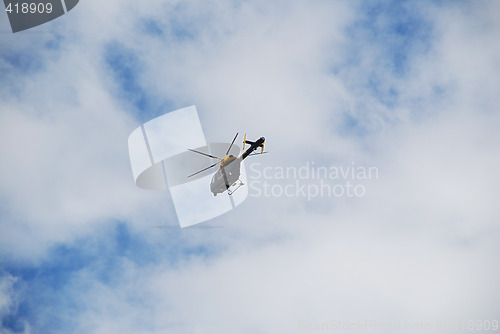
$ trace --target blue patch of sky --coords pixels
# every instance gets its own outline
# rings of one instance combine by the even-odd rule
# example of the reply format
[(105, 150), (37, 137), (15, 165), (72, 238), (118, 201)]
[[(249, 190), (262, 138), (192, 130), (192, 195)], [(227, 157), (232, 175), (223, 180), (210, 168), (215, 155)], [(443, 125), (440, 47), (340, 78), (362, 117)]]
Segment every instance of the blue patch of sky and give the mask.
[(178, 40), (184, 41), (189, 40), (194, 38), (198, 33), (195, 29), (187, 27), (186, 25), (178, 24), (174, 22), (171, 28), (173, 36)]
[(24, 82), (29, 79), (30, 76), (42, 70), (44, 66), (42, 57), (36, 52), (2, 50), (4, 51), (0, 51), (0, 71), (2, 74), (2, 80), (0, 80), (0, 96), (2, 99), (6, 99), (21, 95), (24, 87)]
[(61, 34), (54, 33), (51, 37), (53, 37), (44, 42), (45, 49), (46, 48), (50, 50), (58, 50), (61, 46), (64, 40), (64, 36)]
[[(14, 263), (0, 261), (1, 270), (19, 279), (14, 288), (20, 301), (16, 310), (0, 319), (4, 327), (14, 332), (22, 332), (24, 328), (24, 320), (28, 322), (34, 332), (71, 331), (74, 325), (74, 318), (86, 309), (78, 297), (81, 291), (74, 291), (92, 284), (92, 280), (113, 288), (119, 286), (126, 277), (125, 262), (134, 264), (138, 269), (159, 264), (164, 264), (174, 268), (193, 257), (206, 259), (218, 255), (221, 251), (219, 246), (208, 241), (204, 241), (194, 244), (190, 241), (191, 233), (211, 234), (207, 230), (189, 231), (172, 229), (161, 231), (152, 229), (150, 233), (162, 233), (166, 238), (154, 243), (149, 242), (145, 237), (131, 231), (127, 224), (115, 221), (110, 227), (101, 229), (100, 234), (78, 240), (71, 244), (61, 244), (51, 249), (49, 255), (45, 261), (37, 265)], [(83, 282), (78, 278), (83, 271), (90, 277)], [(201, 240), (211, 240), (209, 237)]]
[(171, 16), (169, 26), (172, 37), (180, 41), (192, 39), (199, 35), (201, 31), (209, 26), (211, 20), (215, 19), (216, 15), (210, 10), (194, 11), (190, 8), (191, 4), (180, 2), (174, 6), (174, 15)]
[(160, 37), (164, 35), (164, 31), (162, 26), (161, 25), (157, 20), (153, 19), (145, 19), (141, 21), (140, 25), (142, 29), (142, 30), (145, 34), (157, 37)]
[[(108, 45), (106, 55), (106, 61), (112, 70), (114, 78), (120, 85), (121, 97), (132, 103), (135, 109), (134, 115), (141, 123), (163, 114), (186, 106), (185, 101), (178, 101), (175, 96), (158, 95), (153, 88), (152, 92), (141, 87), (141, 72), (146, 64), (141, 61), (138, 55), (141, 51), (135, 52), (115, 42)], [(200, 10), (189, 3), (180, 2), (175, 4), (165, 4), (163, 8), (153, 16), (144, 17), (138, 21), (138, 30), (146, 37), (151, 37), (159, 40), (170, 48), (180, 44), (189, 43), (198, 38), (212, 26), (212, 22), (218, 18), (213, 6), (206, 5), (205, 10)]]
[(113, 42), (108, 44), (104, 52), (105, 61), (109, 68), (113, 77), (119, 88), (118, 95), (122, 98), (129, 102), (139, 111), (146, 111), (148, 108), (150, 103), (147, 92), (142, 87), (140, 81), (141, 80), (140, 75), (141, 74), (143, 65), (136, 53), (132, 50), (117, 42)]
[(56, 56), (53, 52), (58, 51), (64, 39), (62, 34), (55, 33), (43, 33), (40, 38), (34, 39), (30, 39), (30, 43), (18, 43), (15, 37), (22, 38), (18, 36), (9, 36), (0, 44), (0, 63), (2, 74), (6, 71), (13, 71), (17, 74), (32, 74), (42, 69), (43, 69), (44, 59), (52, 59), (52, 57)]
[(360, 124), (360, 122), (357, 118), (350, 114), (350, 113), (347, 112), (342, 114), (342, 129), (341, 134), (351, 134), (357, 136), (363, 136), (367, 134), (368, 133), (367, 129)]
[(25, 325), (24, 321), (21, 320), (11, 315), (7, 315), (2, 319), (0, 325), (1, 325), (0, 329), (4, 329), (9, 330), (5, 333), (24, 333), (26, 325)]
[[(346, 34), (350, 39), (350, 45), (351, 49), (349, 55), (358, 55), (351, 61), (354, 67), (364, 54), (369, 54), (375, 50), (379, 53), (376, 60), (390, 74), (398, 77), (408, 74), (413, 58), (429, 50), (432, 42), (432, 26), (419, 6), (422, 2), (402, 1), (385, 1), (381, 2), (362, 2), (360, 17), (354, 24), (347, 28)], [(374, 68), (375, 71), (381, 68)]]
[(172, 6), (166, 6), (165, 12), (158, 15), (161, 18), (150, 17), (143, 19), (139, 22), (139, 29), (144, 33), (153, 37), (163, 38), (166, 42), (173, 41), (178, 42), (189, 41), (195, 38), (206, 28), (209, 21), (213, 20), (213, 16), (208, 12), (195, 10), (193, 11), (190, 4), (181, 2)]
[(12, 52), (6, 51), (1, 53), (1, 57), (7, 68), (3, 68), (2, 70), (10, 69), (13, 70), (19, 74), (25, 74), (36, 71), (41, 69), (43, 64), (41, 57), (35, 53), (29, 52)]
[(32, 35), (26, 35), (22, 37), (14, 35), (8, 35), (5, 39), (0, 42), (0, 71), (2, 74), (2, 80), (0, 80), (0, 97), (7, 98), (20, 95), (23, 89), (25, 80), (30, 80), (31, 76), (42, 71), (45, 67), (45, 60), (57, 57), (63, 40), (62, 35), (58, 34), (40, 34), (41, 38), (31, 39), (29, 43), (18, 43), (16, 38), (28, 38)]
[(166, 26), (162, 26), (157, 20), (153, 19), (148, 19), (144, 20), (140, 23), (141, 31), (150, 36), (161, 38), (166, 38), (167, 41), (172, 38), (177, 41), (184, 41), (193, 39), (197, 34), (194, 28), (191, 27), (177, 18), (173, 18)]
[(2, 80), (0, 80), (0, 96), (4, 99), (20, 95), (23, 89), (24, 81), (29, 79), (30, 75), (37, 73), (43, 69), (43, 60), (39, 53), (35, 50), (29, 52), (25, 50), (21, 51), (5, 49), (0, 51), (0, 71), (2, 74)]
[[(167, 97), (158, 97), (153, 93), (144, 88), (141, 77), (146, 65), (144, 63), (137, 52), (129, 48), (118, 42), (114, 41), (107, 45), (104, 52), (104, 59), (110, 73), (118, 87), (116, 94), (119, 98), (125, 102), (124, 109), (129, 109), (141, 124), (153, 118), (163, 114), (167, 111), (171, 111), (175, 109), (173, 102)], [(131, 107), (131, 111), (127, 106)]]
[[(413, 62), (416, 58), (429, 51), (434, 40), (432, 23), (427, 18), (424, 10), (425, 2), (405, 1), (379, 1), (375, 2), (358, 2), (359, 19), (345, 29), (348, 42), (345, 46), (345, 60), (335, 65), (332, 72), (341, 77), (348, 89), (356, 95), (368, 96), (370, 99), (362, 99), (357, 102), (374, 100), (389, 108), (394, 108), (399, 102), (400, 81), (408, 79)], [(361, 136), (370, 132), (368, 128), (364, 128), (363, 113), (353, 113), (349, 109), (341, 127), (343, 132)], [(368, 110), (371, 106), (358, 104), (354, 107), (358, 110)], [(364, 63), (372, 64), (371, 68), (361, 65)]]

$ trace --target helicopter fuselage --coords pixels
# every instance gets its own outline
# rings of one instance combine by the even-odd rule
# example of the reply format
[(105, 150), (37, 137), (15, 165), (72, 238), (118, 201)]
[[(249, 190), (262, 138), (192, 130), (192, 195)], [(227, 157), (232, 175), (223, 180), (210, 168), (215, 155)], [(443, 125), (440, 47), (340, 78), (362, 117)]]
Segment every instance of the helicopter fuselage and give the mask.
[(214, 196), (225, 191), (232, 185), (237, 182), (240, 176), (240, 171), (241, 163), (243, 159), (234, 157), (235, 156), (228, 156), (221, 164), (221, 166), (217, 172), (213, 175), (210, 186), (210, 189)]
[(230, 145), (226, 153), (226, 156), (222, 159), (213, 155), (192, 149), (187, 150), (221, 161), (213, 164), (188, 176), (188, 178), (198, 174), (219, 164), (220, 164), (219, 168), (212, 178), (210, 185), (210, 189), (214, 196), (227, 190), (229, 195), (230, 195), (243, 184), (241, 181), (237, 187), (232, 192), (228, 189), (239, 180), (240, 174), (240, 169), (242, 161), (253, 153), (256, 149), (261, 148), (260, 154), (267, 152), (263, 152), (265, 140), (265, 138), (261, 137), (255, 141), (246, 140), (246, 133), (243, 141), (243, 145), (250, 144), (250, 147), (246, 150), (238, 157), (232, 155), (228, 155), (239, 133), (237, 133)]
[(214, 196), (227, 190), (235, 183), (237, 182), (240, 176), (240, 172), (241, 162), (259, 148), (262, 148), (262, 153), (265, 140), (264, 136), (260, 138), (254, 142), (244, 139), (244, 143), (251, 145), (242, 155), (238, 157), (234, 157), (233, 155), (226, 156), (221, 162), (219, 170), (215, 173), (211, 180), (210, 189)]

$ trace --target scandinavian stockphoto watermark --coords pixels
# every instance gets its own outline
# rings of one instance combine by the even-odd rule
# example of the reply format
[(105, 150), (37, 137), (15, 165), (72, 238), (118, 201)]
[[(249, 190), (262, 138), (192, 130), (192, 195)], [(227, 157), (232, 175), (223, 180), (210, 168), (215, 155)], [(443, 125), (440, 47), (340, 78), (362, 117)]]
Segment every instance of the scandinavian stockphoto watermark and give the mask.
[(253, 163), (249, 165), (249, 196), (256, 197), (300, 197), (305, 198), (310, 201), (316, 198), (325, 197), (340, 198), (344, 197), (353, 198), (357, 198), (364, 197), (367, 193), (367, 184), (371, 181), (379, 179), (379, 170), (377, 166), (372, 166), (358, 165), (354, 161), (347, 165), (339, 166), (330, 166), (318, 165), (314, 162), (307, 161), (302, 166), (264, 166), (260, 163)]

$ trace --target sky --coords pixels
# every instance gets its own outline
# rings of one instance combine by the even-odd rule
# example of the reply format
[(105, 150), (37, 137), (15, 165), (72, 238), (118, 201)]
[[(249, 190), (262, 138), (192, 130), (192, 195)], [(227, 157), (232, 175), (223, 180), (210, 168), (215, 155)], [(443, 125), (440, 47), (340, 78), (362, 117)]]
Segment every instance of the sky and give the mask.
[[(72, 11), (42, 26), (12, 34), (6, 14), (0, 14), (0, 333), (247, 333), (374, 332), (453, 333), (474, 319), (483, 327), (498, 321), (500, 268), (499, 157), (500, 87), (500, 3), (496, 1), (240, 1), (202, 0), (141, 2), (112, 0), (104, 2), (81, 1)], [(134, 185), (127, 147), (128, 134), (142, 124), (164, 113), (195, 104), (208, 142), (229, 142), (237, 131), (254, 138), (265, 136), (267, 154), (246, 162), (249, 196), (237, 209), (200, 225), (205, 228), (154, 228), (178, 224), (169, 192), (145, 191)], [(371, 177), (325, 178), (282, 176), (279, 171), (313, 167), (378, 171)], [(327, 185), (359, 185), (360, 196), (314, 194), (324, 180)]]

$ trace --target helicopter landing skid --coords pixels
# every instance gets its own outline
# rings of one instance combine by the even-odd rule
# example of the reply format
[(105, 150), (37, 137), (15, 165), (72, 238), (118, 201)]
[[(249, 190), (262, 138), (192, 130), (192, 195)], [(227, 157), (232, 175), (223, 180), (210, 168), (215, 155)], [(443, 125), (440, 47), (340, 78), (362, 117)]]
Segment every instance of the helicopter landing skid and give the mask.
[[(228, 190), (228, 195), (231, 195), (242, 186), (245, 184), (240, 180), (237, 180), (236, 182), (232, 184), (230, 188), (229, 187)], [(235, 188), (231, 190), (232, 189), (229, 189), (234, 186)]]

